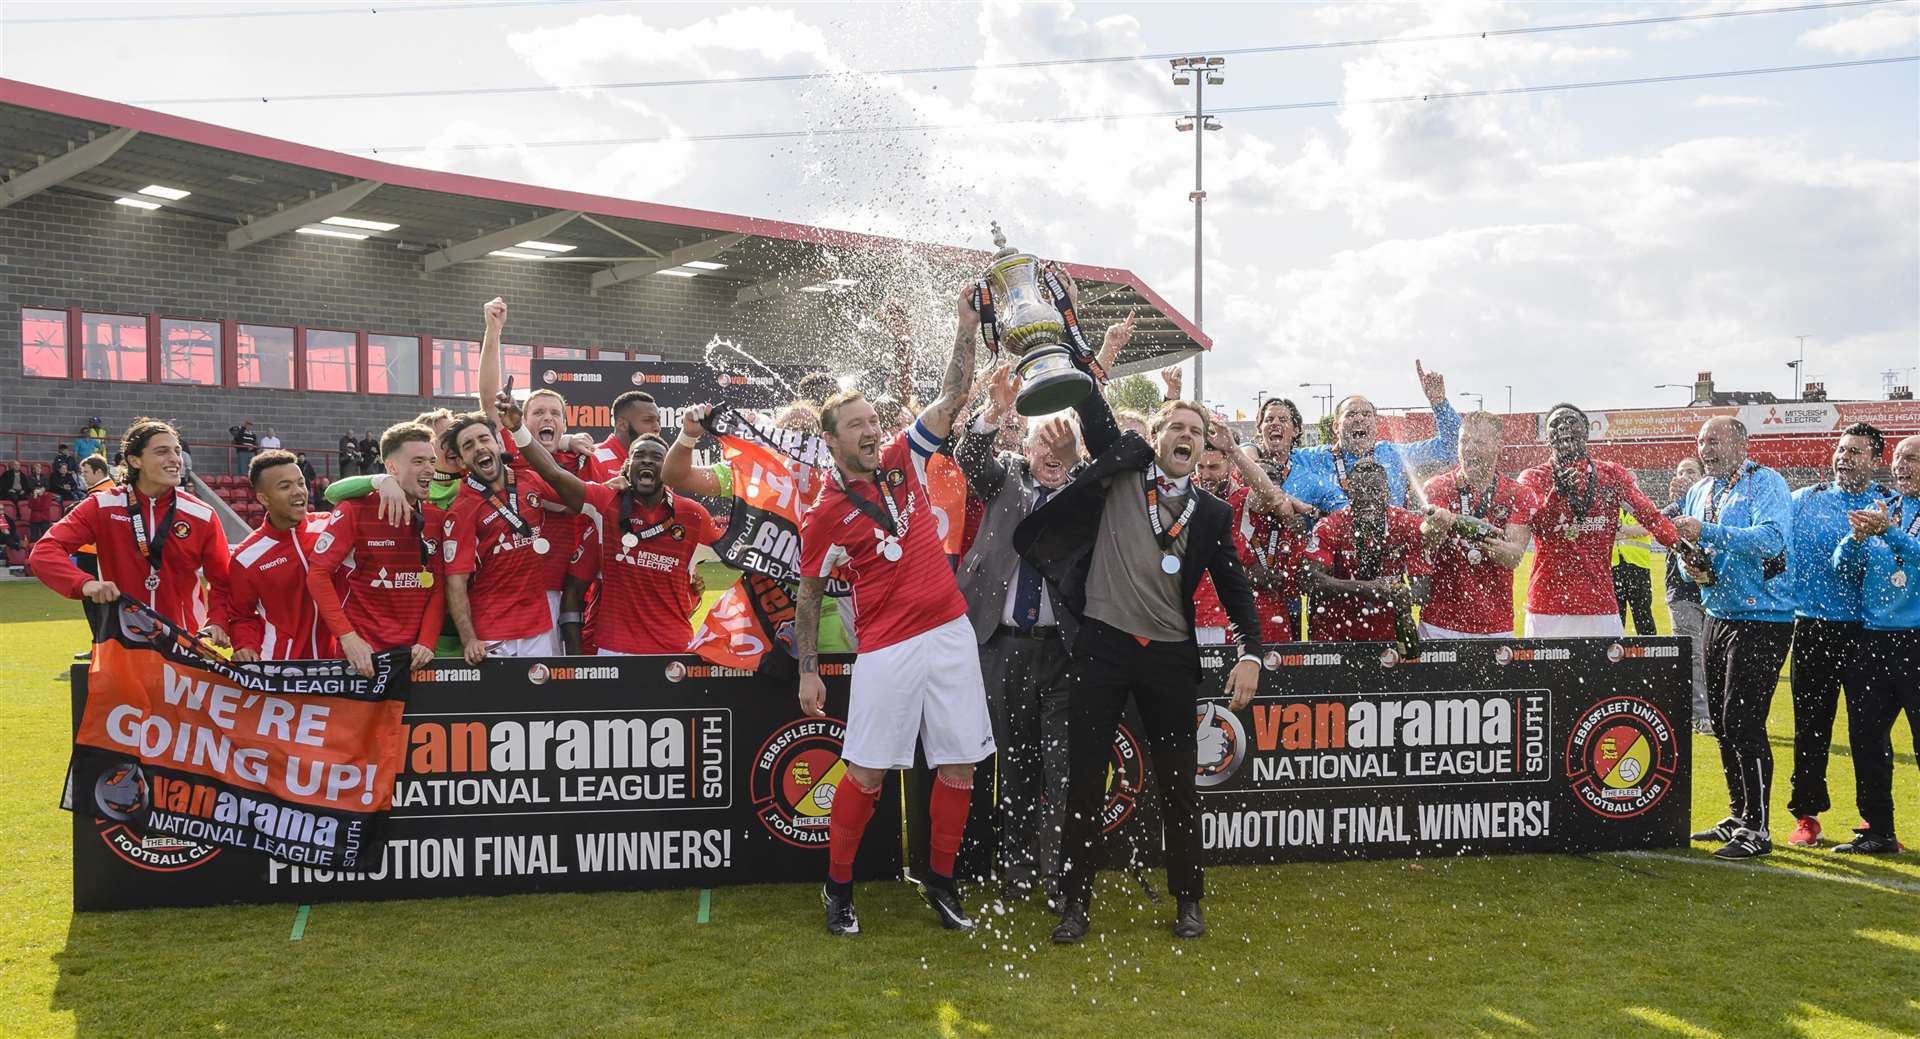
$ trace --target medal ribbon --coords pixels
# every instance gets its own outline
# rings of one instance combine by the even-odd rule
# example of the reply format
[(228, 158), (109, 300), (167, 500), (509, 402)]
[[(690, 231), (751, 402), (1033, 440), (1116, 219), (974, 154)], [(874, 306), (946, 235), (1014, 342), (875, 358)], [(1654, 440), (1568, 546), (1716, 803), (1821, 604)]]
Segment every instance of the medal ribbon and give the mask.
[(486, 504), (494, 509), (518, 537), (539, 536), (539, 527), (529, 524), (518, 512), (519, 502), (514, 471), (510, 467), (504, 471), (507, 488), (507, 496), (504, 503), (490, 486), (470, 475), (466, 477), (467, 486), (482, 497)]
[(1158, 486), (1161, 469), (1156, 465), (1150, 465), (1145, 471), (1144, 476), (1146, 513), (1157, 542), (1164, 553), (1171, 555), (1173, 545), (1190, 520), (1197, 508), (1198, 495), (1190, 492), (1183, 511), (1171, 526), (1164, 525), (1159, 512), (1159, 495)]
[(886, 508), (884, 514), (874, 502), (858, 492), (844, 480), (837, 466), (830, 470), (835, 484), (862, 514), (866, 516), (894, 539), (903, 538), (907, 533), (910, 517), (903, 518), (892, 496), (882, 485), (888, 470), (875, 471), (875, 489)]
[(1493, 504), (1498, 484), (1498, 473), (1490, 482), (1483, 496), (1477, 497), (1472, 494), (1468, 484), (1464, 467), (1456, 474), (1456, 488), (1459, 504), (1457, 511), (1468, 514), (1477, 519), (1487, 520)]
[(673, 525), (676, 517), (673, 497), (670, 490), (663, 490), (663, 499), (667, 509), (667, 517), (642, 530), (635, 530), (631, 517), (636, 495), (630, 490), (620, 496), (619, 529), (624, 533), (634, 533), (638, 541), (646, 541), (658, 535)]
[(1758, 464), (1749, 460), (1741, 471), (1729, 480), (1725, 487), (1714, 491), (1710, 494), (1704, 518), (1705, 523), (1717, 523), (1721, 511), (1734, 490), (1743, 479), (1758, 468)]
[(425, 520), (420, 506), (416, 505), (412, 511), (411, 526), (419, 551), (421, 562), (421, 574), (427, 574), (430, 570), (433, 554), (428, 544), (425, 534)]
[(1596, 467), (1590, 458), (1585, 461), (1586, 485), (1583, 492), (1577, 496), (1574, 492), (1572, 479), (1556, 467), (1554, 474), (1554, 482), (1568, 502), (1569, 510), (1575, 518), (1576, 525), (1585, 519), (1595, 497), (1597, 478)]
[(128, 510), (132, 535), (136, 543), (136, 550), (148, 560), (150, 568), (150, 578), (156, 582), (152, 587), (157, 587), (157, 581), (160, 571), (166, 535), (173, 525), (178, 507), (178, 492), (175, 491), (164, 516), (153, 531), (149, 532), (146, 521), (146, 511), (155, 504), (153, 500), (140, 494), (130, 481), (128, 488)]

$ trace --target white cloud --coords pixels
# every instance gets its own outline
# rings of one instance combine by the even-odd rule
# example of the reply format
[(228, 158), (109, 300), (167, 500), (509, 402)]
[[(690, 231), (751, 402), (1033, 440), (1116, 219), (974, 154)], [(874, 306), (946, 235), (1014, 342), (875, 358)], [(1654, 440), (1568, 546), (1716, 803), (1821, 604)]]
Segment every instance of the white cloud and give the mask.
[(1772, 108), (1780, 106), (1780, 102), (1772, 98), (1749, 95), (1700, 95), (1691, 102), (1691, 107), (1701, 109), (1724, 108)]
[(1909, 5), (1902, 4), (1872, 10), (1865, 14), (1845, 19), (1802, 34), (1796, 41), (1803, 46), (1849, 56), (1873, 54), (1908, 46), (1920, 37), (1920, 18)]

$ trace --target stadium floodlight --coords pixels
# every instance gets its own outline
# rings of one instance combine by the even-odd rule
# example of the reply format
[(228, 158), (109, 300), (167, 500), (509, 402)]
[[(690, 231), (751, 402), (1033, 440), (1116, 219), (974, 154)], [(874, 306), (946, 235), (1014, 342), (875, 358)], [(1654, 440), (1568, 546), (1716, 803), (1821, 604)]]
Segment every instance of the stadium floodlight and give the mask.
[(133, 208), (145, 210), (156, 210), (161, 208), (160, 204), (148, 200), (131, 197), (122, 197), (116, 200), (116, 204)]
[(342, 216), (332, 216), (321, 221), (322, 224), (383, 232), (389, 232), (397, 229), (400, 225), (396, 223)]
[(157, 184), (151, 184), (140, 189), (138, 193), (172, 201), (177, 201), (187, 197), (192, 193), (189, 191)]
[(1192, 117), (1180, 117), (1176, 119), (1176, 129), (1181, 132), (1187, 132), (1194, 130), (1194, 121)]
[(296, 233), (354, 240), (365, 240), (371, 236), (367, 234), (340, 230), (318, 226), (308, 226), (295, 229)]
[(1204, 121), (1203, 128), (1209, 131), (1216, 131), (1220, 130), (1224, 127), (1215, 117), (1207, 116)]
[(682, 268), (667, 268), (656, 272), (657, 274), (674, 277), (685, 278), (690, 278), (698, 276), (700, 272), (696, 270), (690, 270)]
[(575, 250), (578, 246), (536, 241), (522, 241), (513, 248), (525, 250), (532, 250), (547, 253), (563, 253)]

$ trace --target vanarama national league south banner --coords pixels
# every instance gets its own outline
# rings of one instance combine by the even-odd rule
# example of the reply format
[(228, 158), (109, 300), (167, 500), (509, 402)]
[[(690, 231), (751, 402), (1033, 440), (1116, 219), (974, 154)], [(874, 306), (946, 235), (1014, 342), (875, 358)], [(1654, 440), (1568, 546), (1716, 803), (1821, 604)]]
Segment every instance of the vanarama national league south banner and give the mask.
[(356, 676), (342, 660), (234, 665), (198, 654), (195, 637), (124, 596), (108, 614), (96, 641), (62, 807), (128, 828), (134, 841), (164, 838), (256, 852), (278, 860), (313, 868), (357, 870), (382, 861), (382, 829), (405, 752), (401, 720), (411, 682), (405, 649), (376, 654), (373, 678)]

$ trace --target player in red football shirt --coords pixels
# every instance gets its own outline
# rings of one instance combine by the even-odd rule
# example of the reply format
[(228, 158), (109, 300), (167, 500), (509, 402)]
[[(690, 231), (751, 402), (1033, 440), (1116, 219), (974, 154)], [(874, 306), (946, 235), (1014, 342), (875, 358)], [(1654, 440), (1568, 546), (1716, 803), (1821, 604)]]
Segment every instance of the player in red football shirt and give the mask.
[[(1460, 466), (1427, 480), (1423, 490), (1432, 510), (1421, 523), (1433, 569), (1430, 598), (1422, 612), (1420, 627), (1421, 638), (1501, 638), (1513, 636), (1513, 572), (1525, 554), (1535, 500), (1532, 492), (1497, 470), (1504, 426), (1498, 417), (1483, 411), (1464, 416), (1459, 437)], [(1460, 516), (1486, 523), (1492, 535), (1465, 537), (1453, 530)]]
[(595, 482), (608, 482), (624, 468), (633, 442), (643, 436), (661, 434), (661, 413), (654, 396), (642, 390), (628, 390), (614, 400), (610, 413), (613, 423), (612, 432), (591, 451)]
[[(402, 522), (381, 518), (382, 501), (368, 496), (340, 502), (314, 542), (307, 575), (308, 588), (321, 618), (338, 643), (339, 651), (357, 673), (372, 677), (374, 651), (409, 645), (414, 668), (430, 662), (444, 617), (444, 585), (440, 579), (439, 536), (444, 529), (445, 513), (428, 503), (435, 467), (434, 437), (428, 428), (412, 421), (389, 426), (379, 441), (386, 474), (403, 492), (414, 511)], [(335, 574), (345, 567), (344, 594), (337, 588)]]
[[(559, 499), (568, 511), (577, 512), (583, 503), (583, 484), (569, 473), (558, 491), (532, 471), (510, 468), (491, 421), (479, 412), (458, 416), (441, 437), (442, 447), (457, 456), (468, 474), (447, 514), (441, 548), (447, 571), (449, 612), (462, 641), (465, 660), (476, 664), (489, 656), (514, 657), (558, 656), (562, 651), (542, 578), (549, 554), (569, 559), (573, 541), (558, 546), (546, 535), (544, 502)], [(494, 405), (498, 414), (512, 416), (515, 443), (525, 453), (536, 443), (511, 395), (511, 380)]]
[(1431, 569), (1420, 530), (1420, 519), (1415, 513), (1389, 504), (1390, 487), (1384, 467), (1364, 457), (1349, 469), (1347, 490), (1352, 507), (1329, 514), (1318, 522), (1308, 540), (1306, 562), (1312, 591), (1307, 632), (1316, 641), (1394, 641), (1397, 611), (1428, 600)]
[(1623, 507), (1663, 545), (1671, 548), (1679, 538), (1672, 522), (1639, 490), (1632, 475), (1619, 464), (1592, 459), (1588, 453), (1589, 420), (1584, 412), (1573, 404), (1557, 404), (1548, 412), (1548, 434), (1553, 457), (1548, 464), (1531, 467), (1518, 480), (1535, 495), (1538, 502), (1531, 525), (1537, 549), (1527, 596), (1526, 634), (1530, 637), (1622, 637), (1624, 632), (1613, 587), (1612, 553)]
[[(211, 507), (180, 488), (184, 472), (183, 450), (177, 432), (165, 422), (143, 418), (135, 420), (120, 445), (128, 474), (124, 486), (106, 486), (88, 496), (57, 522), (33, 545), (28, 562), (33, 575), (65, 597), (110, 605), (123, 594), (148, 606), (171, 622), (202, 633), (214, 645), (227, 646), (229, 546)], [(87, 545), (97, 545), (98, 577), (85, 573), (72, 563), (71, 555)], [(203, 573), (209, 588), (203, 595), (201, 581)]]
[[(583, 563), (595, 559), (597, 566), (582, 566), (574, 575), (590, 580), (597, 575), (601, 583), (594, 610), (594, 641), (599, 655), (672, 654), (685, 652), (692, 638), (690, 619), (695, 603), (690, 579), (692, 557), (697, 546), (717, 540), (721, 533), (704, 507), (694, 500), (677, 496), (666, 488), (661, 475), (668, 446), (659, 435), (648, 434), (633, 440), (623, 474), (628, 486), (620, 492), (598, 483), (585, 483), (556, 464), (537, 439), (523, 453), (533, 472), (566, 494), (568, 481), (579, 484), (584, 503), (580, 512), (590, 529), (581, 543)], [(562, 624), (568, 653), (581, 652), (579, 619)], [(520, 428), (520, 417), (512, 408), (501, 407), (503, 426), (511, 433)], [(563, 607), (562, 618), (577, 618), (580, 605), (574, 590)]]
[[(1262, 643), (1291, 642), (1299, 606), (1301, 568), (1311, 508), (1282, 489), (1291, 469), (1290, 434), (1276, 453), (1281, 462), (1264, 462), (1239, 443), (1223, 417), (1207, 426), (1208, 448), (1194, 474), (1211, 491), (1234, 507), (1234, 547), (1247, 568), (1261, 620)], [(1196, 606), (1196, 635), (1201, 644), (1225, 644), (1227, 619), (1209, 576), (1203, 577)], [(1223, 478), (1215, 470), (1213, 480), (1202, 479), (1216, 455), (1233, 474)], [(1219, 628), (1219, 635), (1211, 643), (1200, 634), (1202, 625)]]
[(233, 657), (236, 662), (316, 659), (333, 655), (332, 640), (323, 633), (308, 582), (308, 560), (329, 516), (309, 511), (309, 491), (295, 455), (280, 449), (258, 451), (249, 462), (249, 478), (257, 499), (266, 510), (266, 518), (234, 549), (230, 569)]
[(799, 658), (799, 702), (808, 715), (824, 715), (825, 688), (818, 673), (817, 635), (827, 575), (836, 573), (851, 583), (860, 650), (853, 671), (843, 756), (848, 768), (835, 794), (830, 826), (830, 870), (824, 893), (827, 929), (834, 934), (860, 933), (853, 906), (852, 865), (887, 771), (914, 765), (916, 739), (924, 745), (926, 762), (938, 771), (930, 802), (930, 863), (923, 895), (947, 929), (972, 929), (953, 885), (954, 860), (963, 836), (972, 790), (974, 764), (995, 752), (976, 639), (930, 507), (924, 466), (948, 435), (970, 387), (978, 320), (970, 289), (959, 296), (956, 342), (937, 398), (902, 434), (883, 445), (881, 421), (873, 406), (859, 393), (837, 394), (821, 410), (822, 432), (835, 461), (826, 485), (801, 524), (802, 575), (795, 627)]

